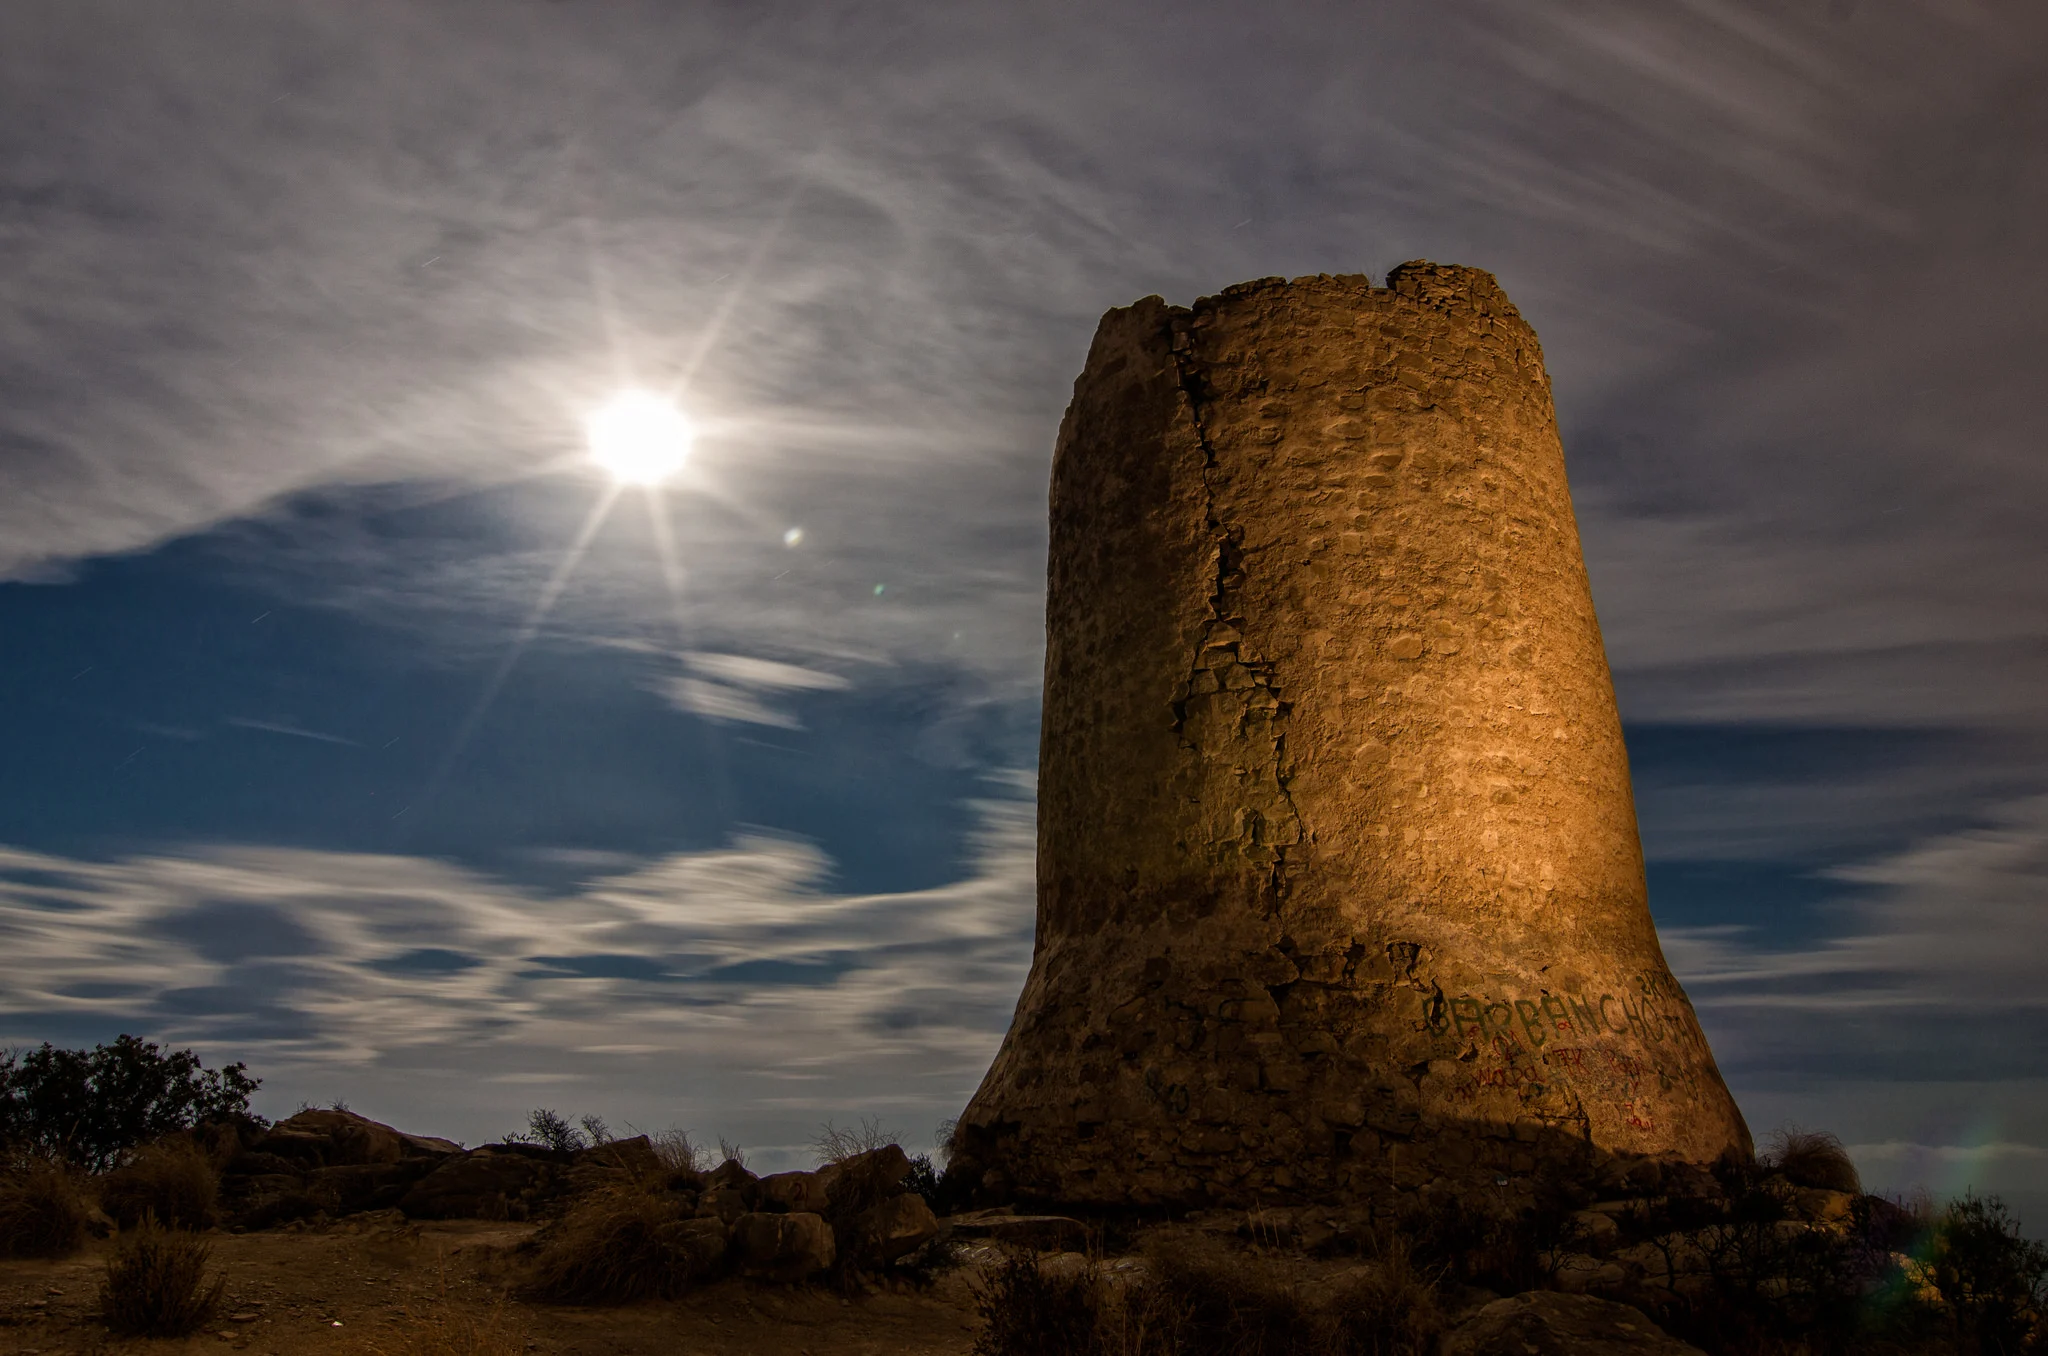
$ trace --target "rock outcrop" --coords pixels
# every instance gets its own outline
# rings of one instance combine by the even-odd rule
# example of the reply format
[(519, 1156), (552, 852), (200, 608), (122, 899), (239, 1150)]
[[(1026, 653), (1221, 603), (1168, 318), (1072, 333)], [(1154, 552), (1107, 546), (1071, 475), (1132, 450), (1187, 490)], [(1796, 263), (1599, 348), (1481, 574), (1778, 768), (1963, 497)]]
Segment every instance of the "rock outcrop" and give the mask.
[(1413, 262), (1376, 287), (1360, 276), (1249, 282), (1183, 310), (1152, 297), (1104, 317), (1061, 430), (1053, 468), (1036, 952), (1010, 1034), (958, 1127), (953, 1168), (989, 1199), (1121, 1204), (1355, 1199), (1434, 1182), (1488, 1187), (1645, 1159), (1702, 1163), (1751, 1153), (1749, 1136), (1651, 925), (1621, 729), (1580, 549), (1537, 337), (1487, 273)]

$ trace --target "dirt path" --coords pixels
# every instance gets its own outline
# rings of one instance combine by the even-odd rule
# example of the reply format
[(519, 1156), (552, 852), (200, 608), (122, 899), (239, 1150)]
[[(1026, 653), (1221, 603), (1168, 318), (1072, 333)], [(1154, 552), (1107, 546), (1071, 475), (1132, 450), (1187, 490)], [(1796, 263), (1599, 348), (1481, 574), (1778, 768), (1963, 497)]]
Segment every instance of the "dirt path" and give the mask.
[(471, 1320), (496, 1323), (534, 1353), (688, 1356), (827, 1356), (904, 1353), (908, 1356), (965, 1356), (975, 1329), (968, 1274), (954, 1271), (926, 1291), (842, 1296), (828, 1291), (722, 1281), (675, 1302), (656, 1302), (614, 1309), (580, 1309), (526, 1304), (504, 1298), (515, 1273), (509, 1251), (531, 1233), (531, 1226), (460, 1222), (417, 1225), (340, 1225), (327, 1230), (214, 1236), (214, 1262), (228, 1277), (227, 1301), (205, 1333), (180, 1341), (122, 1341), (111, 1338), (95, 1314), (105, 1243), (62, 1262), (0, 1261), (0, 1354), (130, 1353), (172, 1356), (193, 1352), (334, 1353), (339, 1356), (403, 1350), (406, 1336), (426, 1323)]

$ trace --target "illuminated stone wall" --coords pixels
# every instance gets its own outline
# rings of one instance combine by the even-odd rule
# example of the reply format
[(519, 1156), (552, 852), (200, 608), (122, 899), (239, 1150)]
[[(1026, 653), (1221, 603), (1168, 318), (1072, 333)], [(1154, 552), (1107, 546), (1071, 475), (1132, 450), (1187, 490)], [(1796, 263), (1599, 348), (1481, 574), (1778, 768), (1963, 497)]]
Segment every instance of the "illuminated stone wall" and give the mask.
[(1036, 957), (1010, 1033), (960, 1126), (955, 1164), (994, 1197), (1123, 1204), (1370, 1195), (1391, 1188), (1594, 1170), (1617, 1154), (1708, 1161), (1750, 1143), (1687, 1000), (1665, 964), (1649, 914), (1625, 749), (1579, 544), (1537, 337), (1486, 272), (1416, 263), (1396, 269), (1383, 289), (1358, 276), (1260, 280), (1180, 309), (1152, 297), (1104, 316), (1059, 436), (1053, 472)]

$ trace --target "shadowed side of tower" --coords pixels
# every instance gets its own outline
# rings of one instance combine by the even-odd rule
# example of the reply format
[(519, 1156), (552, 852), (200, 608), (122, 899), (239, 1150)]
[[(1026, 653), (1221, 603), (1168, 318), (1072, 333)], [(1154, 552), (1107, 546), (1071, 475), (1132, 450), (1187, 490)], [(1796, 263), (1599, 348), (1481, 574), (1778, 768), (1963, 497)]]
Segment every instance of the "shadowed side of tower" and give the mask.
[(1111, 1205), (1370, 1195), (1425, 1183), (1585, 1170), (1605, 1155), (1710, 1161), (1751, 1143), (1651, 925), (1621, 729), (1581, 555), (1537, 338), (1486, 272), (1411, 263), (1376, 289), (1362, 276), (1261, 281), (1179, 309), (1152, 297), (1104, 316), (1059, 436), (1053, 471), (1036, 956), (1011, 1029), (956, 1136), (955, 1165), (992, 1195)]

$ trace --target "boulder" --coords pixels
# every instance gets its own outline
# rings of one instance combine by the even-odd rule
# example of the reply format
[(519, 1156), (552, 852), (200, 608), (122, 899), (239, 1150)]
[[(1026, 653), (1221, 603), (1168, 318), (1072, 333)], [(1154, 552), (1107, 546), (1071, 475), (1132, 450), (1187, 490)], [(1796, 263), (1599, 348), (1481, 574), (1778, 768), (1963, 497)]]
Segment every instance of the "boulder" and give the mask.
[(575, 1153), (575, 1165), (609, 1168), (641, 1177), (651, 1178), (663, 1174), (664, 1168), (648, 1137), (643, 1134), (629, 1138), (612, 1140)]
[(849, 1217), (901, 1192), (901, 1184), (910, 1171), (909, 1158), (899, 1146), (892, 1144), (858, 1154), (819, 1169), (816, 1175), (824, 1184), (831, 1214), (837, 1218)]
[(481, 1150), (442, 1162), (409, 1189), (396, 1204), (410, 1219), (478, 1218), (500, 1220), (529, 1218), (533, 1207), (551, 1193), (556, 1169), (549, 1162), (521, 1154)]
[(760, 1179), (736, 1159), (728, 1159), (706, 1175), (705, 1184), (707, 1188), (727, 1188), (745, 1191), (751, 1196), (752, 1190)]
[(1054, 1215), (1019, 1215), (998, 1211), (985, 1211), (953, 1217), (947, 1224), (955, 1238), (990, 1242), (1006, 1246), (1052, 1252), (1085, 1250), (1089, 1231), (1080, 1220)]
[(1705, 1356), (1699, 1349), (1669, 1336), (1641, 1313), (1625, 1305), (1584, 1295), (1533, 1292), (1489, 1303), (1443, 1338), (1440, 1356)]
[(302, 1189), (307, 1196), (319, 1202), (327, 1213), (337, 1216), (395, 1206), (412, 1185), (433, 1170), (430, 1162), (400, 1162), (345, 1165), (315, 1169), (304, 1175)]
[(699, 1196), (696, 1213), (699, 1217), (718, 1218), (728, 1225), (736, 1223), (739, 1218), (754, 1211), (744, 1192), (733, 1188), (709, 1187)]
[(771, 1211), (825, 1213), (828, 1208), (827, 1182), (816, 1172), (792, 1171), (767, 1175), (759, 1180), (758, 1199), (762, 1209)]
[(408, 1156), (407, 1137), (393, 1128), (347, 1111), (308, 1109), (278, 1123), (252, 1147), (256, 1151), (289, 1159), (309, 1167), (393, 1163)]
[(846, 1231), (846, 1253), (863, 1264), (886, 1265), (895, 1262), (939, 1235), (942, 1226), (922, 1197), (907, 1193), (883, 1200), (855, 1217)]
[(714, 1273), (726, 1259), (732, 1232), (725, 1222), (715, 1218), (691, 1218), (662, 1225), (657, 1231), (657, 1239), (684, 1254), (690, 1279), (698, 1279)]
[(767, 1280), (798, 1281), (829, 1268), (837, 1257), (833, 1231), (821, 1215), (810, 1212), (772, 1213), (756, 1212), (741, 1216), (732, 1231), (732, 1256), (743, 1273)]

